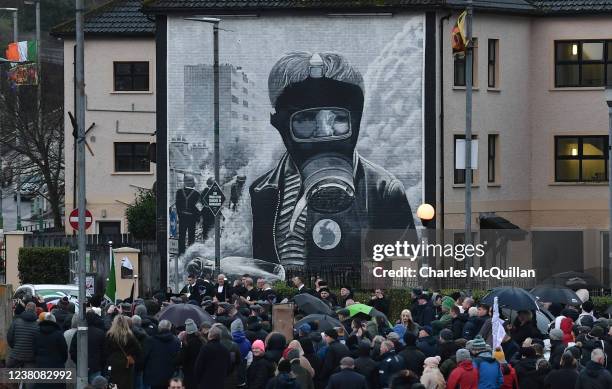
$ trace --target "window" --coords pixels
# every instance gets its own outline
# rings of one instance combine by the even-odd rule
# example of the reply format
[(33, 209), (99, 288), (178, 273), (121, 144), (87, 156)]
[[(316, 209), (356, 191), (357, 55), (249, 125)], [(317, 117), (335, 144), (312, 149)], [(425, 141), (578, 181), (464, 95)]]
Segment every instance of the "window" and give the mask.
[(498, 149), (498, 134), (488, 134), (488, 175), (487, 179), (488, 183), (495, 183), (497, 180), (497, 176), (496, 171), (498, 167), (497, 159), (498, 155), (497, 149)]
[(244, 94), (248, 94), (248, 89), (244, 87), (243, 86), (242, 91)]
[(249, 104), (247, 100), (243, 100), (243, 106), (245, 107), (249, 107)]
[(149, 91), (149, 62), (114, 62), (114, 91)]
[(238, 117), (238, 113), (235, 111), (231, 111), (231, 118), (237, 119)]
[(555, 87), (593, 87), (612, 86), (612, 40), (605, 41), (602, 40), (598, 41), (555, 41)]
[(150, 172), (150, 162), (148, 153), (149, 143), (143, 142), (136, 142), (132, 143), (123, 142), (114, 143), (115, 153), (115, 172)]
[(249, 116), (245, 114), (243, 114), (243, 119), (244, 121), (248, 121), (249, 120)]
[(608, 146), (608, 136), (555, 136), (555, 181), (560, 182), (603, 182), (607, 181), (608, 174), (607, 170)]
[(498, 42), (500, 42), (496, 39), (489, 39), (488, 42), (488, 88), (494, 88), (498, 87), (498, 55), (499, 57)]
[(98, 230), (100, 235), (111, 236), (116, 236), (121, 234), (121, 223), (118, 221), (99, 221), (98, 224)]
[[(457, 169), (455, 164), (454, 166), (454, 184), (465, 184), (466, 180), (466, 176), (465, 169)], [(457, 140), (461, 139), (465, 139), (465, 135), (454, 135), (454, 155), (456, 156), (457, 152), (456, 148)], [(474, 183), (476, 170), (472, 168), (472, 173), (471, 182)], [(477, 135), (472, 135), (472, 140), (477, 140)], [(454, 163), (456, 162), (454, 157), (453, 159)]]
[[(454, 60), (454, 86), (466, 86), (466, 56), (455, 55)], [(477, 42), (477, 38), (473, 38), (472, 63), (472, 82), (473, 86), (477, 86)]]

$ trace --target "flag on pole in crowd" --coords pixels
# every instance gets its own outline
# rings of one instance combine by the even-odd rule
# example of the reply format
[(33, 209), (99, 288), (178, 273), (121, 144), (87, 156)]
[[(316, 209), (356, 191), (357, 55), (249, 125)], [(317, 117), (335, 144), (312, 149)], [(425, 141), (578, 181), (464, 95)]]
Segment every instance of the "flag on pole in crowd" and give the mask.
[(107, 282), (105, 295), (109, 299), (115, 304), (116, 298), (116, 283), (115, 264), (115, 260), (113, 251), (111, 245), (110, 250), (110, 257), (111, 263), (108, 281)]
[(463, 11), (459, 16), (452, 30), (451, 35), (451, 41), (452, 45), (453, 55), (461, 55), (465, 54), (466, 48), (468, 43), (466, 31), (465, 26), (465, 19), (468, 11)]
[(493, 350), (501, 346), (502, 341), (506, 334), (506, 331), (504, 327), (504, 321), (500, 318), (498, 301), (498, 297), (495, 297), (493, 306), (492, 327), (492, 346)]
[(17, 64), (7, 71), (7, 76), (10, 83), (14, 85), (38, 85), (38, 77), (37, 64), (31, 63)]
[(12, 62), (33, 62), (37, 60), (37, 43), (34, 39), (34, 41), (24, 41), (9, 43), (8, 47), (5, 53), (7, 59)]

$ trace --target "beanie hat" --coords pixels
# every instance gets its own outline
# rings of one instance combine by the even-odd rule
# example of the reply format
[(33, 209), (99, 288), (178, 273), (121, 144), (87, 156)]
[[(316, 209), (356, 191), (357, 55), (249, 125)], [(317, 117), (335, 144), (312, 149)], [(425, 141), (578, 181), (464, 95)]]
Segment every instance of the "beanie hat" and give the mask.
[(472, 352), (477, 355), (483, 352), (487, 352), (487, 345), (482, 336), (478, 335), (473, 339), (472, 344)]
[(550, 340), (562, 340), (563, 336), (563, 332), (561, 329), (557, 328), (554, 328), (549, 331), (549, 336)]
[(96, 389), (104, 389), (107, 387), (108, 383), (107, 379), (105, 377), (101, 376), (97, 376), (92, 380), (91, 385)]
[(493, 353), (493, 357), (500, 363), (506, 363), (504, 351), (500, 348), (498, 347)]
[(426, 326), (421, 327), (421, 330), (425, 331), (428, 335), (432, 335), (433, 331), (432, 327), (428, 325), (424, 325)]
[(300, 352), (296, 349), (289, 349), (286, 359), (287, 359), (291, 362), (298, 358), (299, 361), (300, 356)]
[(231, 333), (239, 332), (243, 332), (244, 331), (244, 327), (242, 322), (240, 319), (236, 319), (230, 324)]
[(579, 324), (582, 326), (593, 327), (594, 323), (594, 321), (593, 316), (588, 315), (584, 315), (579, 318)]
[(298, 332), (300, 332), (304, 334), (309, 334), (312, 330), (311, 326), (307, 323), (304, 323), (298, 327)]
[(456, 359), (457, 363), (459, 363), (465, 360), (471, 360), (471, 356), (469, 351), (467, 349), (463, 348), (456, 350)]
[(446, 328), (440, 332), (440, 338), (447, 342), (451, 342), (453, 339), (453, 334), (451, 330)]
[(427, 367), (438, 367), (438, 366), (440, 362), (441, 358), (440, 356), (437, 356), (433, 357), (429, 357), (424, 360), (424, 365)]
[(391, 332), (386, 335), (387, 340), (388, 340), (396, 342), (400, 340), (400, 339), (399, 335), (395, 332)]
[(455, 305), (455, 301), (452, 297), (446, 296), (445, 296), (442, 301), (442, 307), (445, 308), (450, 311), (451, 308)]
[(291, 372), (291, 365), (289, 361), (285, 359), (284, 359), (280, 361), (277, 368), (280, 373), (287, 373)]
[(253, 342), (251, 349), (253, 350), (258, 349), (262, 351), (265, 351), (265, 345), (263, 341), (258, 339)]
[(594, 326), (592, 330), (590, 331), (589, 335), (596, 338), (602, 338), (604, 335), (604, 331), (602, 327), (600, 326)]
[(185, 330), (187, 334), (193, 334), (197, 332), (198, 330), (198, 329), (193, 319), (190, 318), (185, 321)]
[(580, 289), (575, 292), (583, 303), (589, 300), (589, 294), (588, 290), (584, 289)]

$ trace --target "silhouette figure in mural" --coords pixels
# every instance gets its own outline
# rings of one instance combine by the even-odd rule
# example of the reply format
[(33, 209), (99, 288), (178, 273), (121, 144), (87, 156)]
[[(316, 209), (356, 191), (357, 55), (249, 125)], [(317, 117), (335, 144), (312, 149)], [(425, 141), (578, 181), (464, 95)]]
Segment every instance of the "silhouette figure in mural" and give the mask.
[(252, 245), (254, 258), (296, 267), (353, 263), (361, 259), (361, 232), (365, 229), (386, 229), (401, 230), (414, 229), (414, 222), (403, 184), (389, 172), (360, 156), (355, 149), (359, 134), (364, 102), (364, 85), (362, 75), (341, 54), (294, 52), (284, 56), (273, 66), (268, 79), (269, 98), (275, 111), (271, 116), (271, 123), (281, 135), (286, 151), (275, 168), (255, 180), (250, 187), (253, 228)]
[(214, 177), (209, 177), (206, 183), (207, 187), (202, 191), (201, 196), (201, 202), (203, 205), (201, 212), (202, 228), (202, 240), (204, 241), (208, 239), (208, 235), (210, 231), (215, 225), (215, 217), (209, 207), (205, 205), (205, 201), (204, 199), (208, 191), (212, 186), (214, 182)]
[(185, 252), (187, 237), (187, 245), (193, 244), (195, 240), (195, 236), (196, 224), (199, 218), (199, 212), (197, 205), (200, 200), (199, 192), (195, 188), (195, 181), (193, 177), (185, 174), (183, 181), (183, 187), (176, 192), (176, 207), (177, 211), (179, 228), (178, 247), (179, 255)]
[(246, 176), (241, 175), (236, 177), (236, 181), (231, 185), (230, 192), (230, 202), (229, 207), (232, 211), (236, 211), (237, 205), (242, 195), (242, 191), (243, 191), (246, 180)]

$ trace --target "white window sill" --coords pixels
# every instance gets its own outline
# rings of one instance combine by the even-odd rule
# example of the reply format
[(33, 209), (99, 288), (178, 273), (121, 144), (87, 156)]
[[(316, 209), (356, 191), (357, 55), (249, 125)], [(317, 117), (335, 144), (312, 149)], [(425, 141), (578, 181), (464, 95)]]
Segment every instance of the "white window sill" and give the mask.
[[(466, 87), (464, 86), (452, 86), (452, 90), (461, 91), (465, 91), (466, 89)], [(479, 90), (478, 86), (473, 86), (472, 89), (474, 91), (479, 91)]]
[(553, 182), (549, 183), (549, 186), (608, 186), (608, 182), (606, 181), (604, 182)]
[(487, 187), (494, 188), (499, 188), (501, 187), (501, 183), (489, 183), (488, 182)]
[(548, 90), (552, 92), (561, 91), (601, 91), (605, 90), (605, 87), (562, 87), (556, 88), (554, 87)]
[(120, 176), (125, 176), (144, 175), (152, 175), (156, 174), (152, 171), (148, 171), (150, 172), (112, 172), (111, 175)]
[[(460, 189), (465, 188), (465, 184), (454, 184), (451, 186), (455, 189)], [(473, 184), (472, 183), (471, 188), (479, 188), (479, 185), (477, 184)]]
[(108, 93), (110, 94), (123, 95), (127, 94), (128, 95), (133, 95), (131, 94), (138, 95), (147, 95), (155, 93), (152, 91), (112, 91)]
[(498, 87), (488, 87), (487, 90), (489, 92), (493, 92), (500, 93), (501, 91), (502, 90)]

